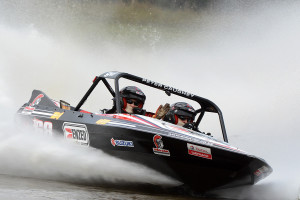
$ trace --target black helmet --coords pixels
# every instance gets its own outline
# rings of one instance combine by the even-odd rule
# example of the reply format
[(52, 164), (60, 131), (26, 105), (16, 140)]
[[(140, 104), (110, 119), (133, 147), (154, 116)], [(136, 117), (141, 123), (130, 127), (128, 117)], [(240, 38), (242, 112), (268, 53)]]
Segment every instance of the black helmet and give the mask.
[(126, 99), (135, 99), (141, 104), (137, 107), (142, 108), (146, 99), (146, 97), (142, 90), (135, 86), (128, 86), (126, 87), (125, 87), (120, 90), (121, 102), (121, 106), (124, 110), (126, 107), (127, 103)]
[(191, 123), (194, 119), (195, 115), (196, 114), (194, 109), (190, 104), (183, 102), (178, 102), (173, 104), (172, 104), (170, 109), (169, 111), (164, 118), (164, 121), (171, 122), (169, 123), (177, 124), (178, 122), (178, 116), (183, 116), (192, 118), (191, 119)]

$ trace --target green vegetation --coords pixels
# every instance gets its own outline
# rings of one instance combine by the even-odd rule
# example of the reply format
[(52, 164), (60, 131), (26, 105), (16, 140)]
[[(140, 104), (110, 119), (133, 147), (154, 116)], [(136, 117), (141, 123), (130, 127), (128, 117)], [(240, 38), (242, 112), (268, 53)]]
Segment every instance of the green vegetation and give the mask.
[(115, 42), (138, 47), (142, 46), (145, 47), (153, 48), (158, 45), (163, 41), (165, 43), (177, 41), (189, 34), (192, 34), (194, 28), (198, 26), (203, 13), (193, 11), (189, 9), (169, 9), (153, 5), (149, 3), (141, 3), (137, 2), (133, 4), (126, 4), (119, 2), (105, 2), (97, 3), (88, 1), (84, 4), (77, 4), (71, 13), (72, 13), (72, 18), (68, 18), (69, 22), (68, 23), (69, 29), (79, 37), (88, 36), (92, 43), (97, 44), (113, 40)]
[[(11, 22), (19, 27), (24, 27), (32, 26), (39, 30), (38, 31), (55, 37), (72, 40), (81, 41), (85, 44), (90, 45), (104, 45), (112, 41), (121, 44), (135, 46), (138, 48), (142, 46), (152, 48), (163, 43), (174, 42), (179, 41), (182, 37), (192, 33), (194, 28), (198, 27), (205, 10), (201, 11), (192, 6), (177, 7), (174, 3), (180, 1), (161, 0), (153, 1), (139, 0), (134, 1), (114, 0), (104, 0), (100, 1), (94, 0), (67, 0), (63, 1), (59, 0), (46, 0), (48, 1), (33, 0), (27, 1), (17, 0), (13, 2), (4, 2), (0, 3), (3, 9), (4, 22)], [(186, 2), (185, 5), (191, 5)]]

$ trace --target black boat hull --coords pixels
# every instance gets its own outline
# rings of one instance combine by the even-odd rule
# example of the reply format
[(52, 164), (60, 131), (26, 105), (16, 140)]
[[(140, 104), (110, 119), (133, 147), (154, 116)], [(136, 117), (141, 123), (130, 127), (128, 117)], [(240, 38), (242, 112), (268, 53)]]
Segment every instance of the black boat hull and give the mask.
[(32, 98), (29, 102), (34, 101), (39, 93), (43, 95), (44, 100), (43, 104), (31, 107), (29, 103), (25, 104), (17, 113), (18, 121), (34, 127), (44, 133), (60, 135), (75, 142), (102, 150), (111, 155), (127, 160), (140, 163), (164, 174), (174, 178), (193, 189), (197, 191), (202, 192), (217, 188), (232, 187), (242, 185), (253, 184), (270, 174), (273, 170), (264, 160), (248, 154), (236, 148), (231, 146), (227, 143), (218, 141), (206, 135), (189, 130), (184, 129), (165, 122), (144, 116), (123, 114), (114, 114), (110, 115), (98, 114), (62, 109), (54, 104), (45, 94), (40, 91), (35, 91)]

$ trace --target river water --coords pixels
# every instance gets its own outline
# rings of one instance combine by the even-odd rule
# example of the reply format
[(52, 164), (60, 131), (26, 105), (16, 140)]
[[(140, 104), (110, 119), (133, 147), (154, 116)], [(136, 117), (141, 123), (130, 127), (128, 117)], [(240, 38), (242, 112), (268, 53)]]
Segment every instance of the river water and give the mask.
[(13, 176), (1, 175), (0, 188), (0, 199), (35, 199), (39, 200), (42, 199), (106, 199), (146, 199), (174, 199), (178, 200), (183, 199), (197, 199), (192, 197), (184, 196), (178, 196), (153, 192), (139, 191), (131, 189), (119, 189), (104, 187), (99, 187), (74, 184), (67, 183), (54, 181), (50, 181), (38, 179), (27, 178), (17, 177)]

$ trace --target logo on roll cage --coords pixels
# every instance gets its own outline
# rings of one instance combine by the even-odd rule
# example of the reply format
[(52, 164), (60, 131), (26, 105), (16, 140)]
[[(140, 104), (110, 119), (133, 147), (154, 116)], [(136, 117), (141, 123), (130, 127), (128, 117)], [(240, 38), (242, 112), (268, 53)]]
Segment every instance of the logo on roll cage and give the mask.
[(148, 84), (153, 85), (157, 87), (163, 88), (165, 90), (171, 91), (175, 93), (183, 95), (189, 97), (193, 97), (194, 95), (190, 93), (174, 88), (166, 85), (164, 85), (160, 83), (159, 83), (146, 79), (142, 78), (144, 79), (142, 81), (147, 83)]
[(166, 156), (170, 156), (170, 154), (169, 150), (165, 149), (163, 149), (164, 145), (162, 140), (162, 136), (158, 135), (155, 135), (153, 138), (154, 146), (155, 144), (156, 148), (153, 148), (153, 152), (156, 154)]

